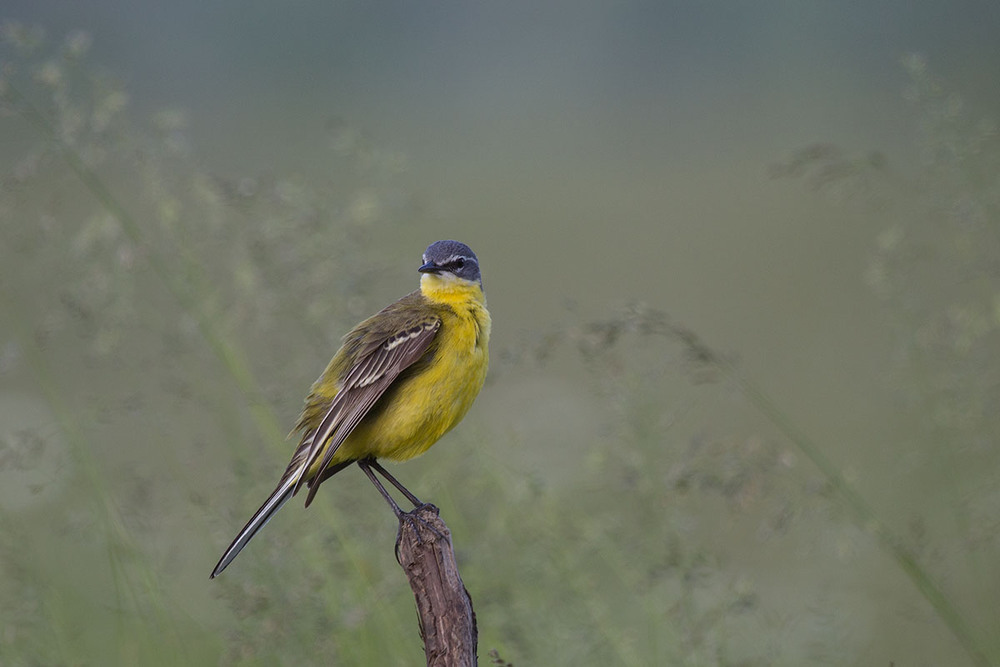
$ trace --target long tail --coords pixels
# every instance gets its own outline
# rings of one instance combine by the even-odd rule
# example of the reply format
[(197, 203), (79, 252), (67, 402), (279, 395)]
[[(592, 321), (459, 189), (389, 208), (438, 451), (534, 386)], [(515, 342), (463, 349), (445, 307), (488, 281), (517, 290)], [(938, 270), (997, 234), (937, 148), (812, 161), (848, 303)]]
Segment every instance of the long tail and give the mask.
[(293, 494), (298, 476), (293, 475), (282, 481), (265, 502), (258, 510), (239, 533), (224, 553), (215, 567), (210, 578), (215, 578), (227, 567), (254, 536), (259, 531)]

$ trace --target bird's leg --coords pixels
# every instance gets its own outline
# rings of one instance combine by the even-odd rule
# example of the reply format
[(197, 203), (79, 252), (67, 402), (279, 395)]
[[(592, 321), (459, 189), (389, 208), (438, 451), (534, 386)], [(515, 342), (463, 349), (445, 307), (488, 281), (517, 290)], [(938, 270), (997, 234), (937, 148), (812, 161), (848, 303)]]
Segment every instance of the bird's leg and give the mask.
[(380, 474), (395, 487), (417, 508), (425, 505), (419, 499), (406, 488), (382, 466), (374, 459), (370, 459), (369, 464), (374, 470)]
[[(419, 510), (429, 508), (434, 514), (438, 514), (438, 508), (431, 504), (422, 502), (389, 473), (373, 458), (357, 460), (359, 465), (390, 505), (400, 523), (401, 529), (403, 521), (408, 521), (412, 526), (418, 542), (422, 542), (418, 523), (423, 525), (431, 531), (438, 538), (444, 538), (443, 534), (436, 528), (419, 515)], [(415, 509), (404, 513), (374, 474), (373, 469), (378, 472), (402, 493), (406, 496), (409, 501), (414, 505)], [(397, 534), (397, 561), (400, 534)]]
[(361, 459), (357, 461), (358, 466), (363, 470), (370, 480), (376, 487), (383, 497), (390, 505), (397, 518), (402, 521), (404, 517), (404, 513), (396, 502), (371, 470), (372, 464), (376, 465), (373, 459)]

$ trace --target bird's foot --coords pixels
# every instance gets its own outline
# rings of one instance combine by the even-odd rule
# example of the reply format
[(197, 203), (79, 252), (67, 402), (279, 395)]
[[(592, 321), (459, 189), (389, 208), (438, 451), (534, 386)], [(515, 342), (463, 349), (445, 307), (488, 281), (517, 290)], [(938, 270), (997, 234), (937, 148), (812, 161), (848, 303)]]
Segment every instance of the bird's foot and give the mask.
[(412, 534), (412, 538), (419, 544), (424, 544), (425, 537), (432, 540), (443, 539), (450, 537), (437, 526), (445, 527), (443, 523), (439, 518), (439, 508), (430, 503), (423, 503), (409, 512), (402, 512), (397, 515), (399, 520), (399, 529), (397, 533), (396, 548), (397, 562), (399, 558), (400, 543), (403, 538), (404, 526), (408, 526)]

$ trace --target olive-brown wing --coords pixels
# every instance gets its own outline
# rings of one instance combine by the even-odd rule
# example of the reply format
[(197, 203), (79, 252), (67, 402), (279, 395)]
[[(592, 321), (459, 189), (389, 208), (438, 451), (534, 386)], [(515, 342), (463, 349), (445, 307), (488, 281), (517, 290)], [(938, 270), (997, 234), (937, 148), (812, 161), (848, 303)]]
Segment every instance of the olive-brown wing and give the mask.
[[(441, 320), (435, 316), (423, 316), (377, 342), (373, 340), (362, 352), (345, 374), (338, 391), (317, 427), (305, 435), (285, 475), (299, 473), (293, 494), (305, 483), (311, 481), (307, 473), (322, 455), (321, 463), (315, 469), (317, 479), (331, 461), (338, 448), (402, 372), (422, 357), (441, 326)], [(313, 484), (306, 501), (307, 506), (318, 489), (319, 484)]]

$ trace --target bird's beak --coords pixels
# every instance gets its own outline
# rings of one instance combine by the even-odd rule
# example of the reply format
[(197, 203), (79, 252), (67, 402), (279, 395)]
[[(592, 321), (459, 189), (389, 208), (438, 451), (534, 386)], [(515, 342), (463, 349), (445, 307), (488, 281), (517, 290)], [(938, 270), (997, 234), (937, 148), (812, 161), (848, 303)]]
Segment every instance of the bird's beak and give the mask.
[(418, 272), (423, 273), (431, 273), (435, 274), (439, 273), (443, 271), (442, 267), (438, 266), (432, 262), (427, 262), (418, 268)]

